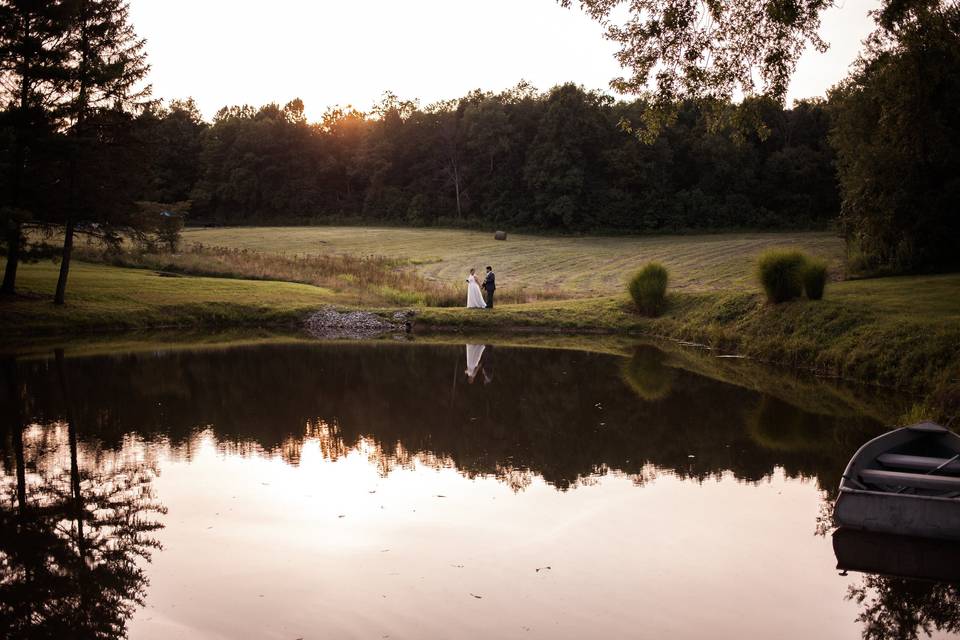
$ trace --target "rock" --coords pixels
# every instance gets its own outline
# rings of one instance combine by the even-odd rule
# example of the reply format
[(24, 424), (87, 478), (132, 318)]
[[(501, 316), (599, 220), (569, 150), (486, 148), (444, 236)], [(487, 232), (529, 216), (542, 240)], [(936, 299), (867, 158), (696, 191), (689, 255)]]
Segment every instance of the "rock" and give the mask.
[(404, 331), (406, 323), (402, 321), (398, 323), (391, 322), (373, 313), (357, 311), (345, 312), (341, 313), (330, 307), (325, 307), (307, 317), (305, 321), (305, 328), (312, 336), (320, 338), (352, 338), (357, 339), (373, 337), (386, 333)]
[(501, 231), (499, 230), (495, 232), (494, 239), (497, 240), (501, 240), (505, 241), (507, 239), (507, 235), (505, 231)]

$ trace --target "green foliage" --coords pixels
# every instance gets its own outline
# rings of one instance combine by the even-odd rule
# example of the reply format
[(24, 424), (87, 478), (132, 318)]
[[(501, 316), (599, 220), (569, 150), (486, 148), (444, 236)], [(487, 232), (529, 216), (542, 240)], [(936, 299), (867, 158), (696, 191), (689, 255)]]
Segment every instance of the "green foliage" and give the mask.
[(191, 192), (198, 180), (201, 168), (202, 134), (209, 125), (203, 121), (198, 108), (193, 99), (181, 100), (172, 100), (167, 107), (157, 104), (150, 105), (137, 117), (137, 124), (139, 137), (149, 161), (149, 179), (144, 187), (143, 200), (157, 202), (180, 202), (189, 200)]
[(162, 214), (157, 230), (158, 239), (165, 244), (170, 252), (175, 252), (180, 242), (181, 233), (184, 223), (183, 216), (178, 214)]
[(166, 246), (167, 250), (172, 253), (176, 251), (181, 241), (181, 233), (184, 226), (185, 219), (190, 210), (191, 202), (187, 201), (171, 203), (142, 201), (135, 204), (140, 211), (140, 219), (137, 226), (147, 233), (152, 233), (154, 237), (145, 237), (141, 235), (138, 239), (145, 243), (154, 245), (158, 242)]
[(666, 294), (668, 279), (667, 269), (659, 263), (651, 262), (644, 267), (629, 280), (628, 290), (633, 301), (640, 312), (652, 316), (660, 315), (666, 305)]
[[(607, 26), (607, 37), (621, 46), (616, 58), (628, 69), (629, 76), (612, 80), (613, 87), (623, 93), (647, 92), (653, 84), (659, 104), (670, 104), (681, 98), (731, 99), (738, 91), (750, 95), (760, 92), (780, 101), (784, 100), (791, 75), (798, 59), (808, 44), (823, 52), (827, 46), (817, 35), (821, 12), (832, 4), (826, 0), (795, 0), (791, 2), (770, 2), (766, 0), (743, 0), (733, 3), (714, 2), (680, 3), (667, 0), (646, 0), (630, 3), (630, 12), (623, 12), (621, 3), (609, 0), (580, 0), (578, 4), (592, 17)], [(560, 0), (561, 5), (569, 7), (575, 0)]]
[(807, 257), (802, 272), (803, 287), (806, 297), (811, 300), (819, 300), (823, 298), (824, 289), (828, 278), (828, 270), (826, 262), (820, 259)]
[(777, 249), (770, 249), (761, 254), (757, 260), (757, 277), (769, 301), (773, 303), (781, 303), (799, 297), (803, 291), (803, 275), (806, 264), (806, 260), (803, 254), (797, 250)]
[(839, 210), (825, 108), (818, 102), (805, 102), (788, 111), (766, 102), (726, 109), (748, 111), (763, 120), (769, 135), (763, 140), (753, 134), (734, 144), (727, 130), (711, 130), (708, 110), (686, 103), (677, 105), (677, 118), (649, 146), (618, 127), (620, 120), (639, 118), (650, 106), (643, 100), (615, 103), (609, 96), (568, 84), (541, 93), (523, 84), (501, 93), (476, 92), (425, 107), (388, 95), (368, 112), (331, 110), (315, 125), (303, 121), (301, 106), (232, 107), (221, 110), (210, 125), (202, 124), (189, 101), (156, 109), (138, 120), (151, 157), (147, 192), (142, 199), (168, 201), (190, 197), (194, 202), (192, 220), (245, 224), (306, 222), (330, 224), (346, 218), (408, 226), (441, 224), (485, 228), (631, 232), (729, 228), (807, 228), (824, 226)]
[(851, 269), (868, 273), (950, 269), (960, 264), (957, 242), (960, 233), (960, 127), (960, 6), (956, 2), (888, 2), (878, 18), (882, 26), (867, 42), (867, 47), (851, 76), (829, 93), (834, 125), (830, 140), (837, 151), (838, 176), (843, 200), (840, 222), (851, 249)]

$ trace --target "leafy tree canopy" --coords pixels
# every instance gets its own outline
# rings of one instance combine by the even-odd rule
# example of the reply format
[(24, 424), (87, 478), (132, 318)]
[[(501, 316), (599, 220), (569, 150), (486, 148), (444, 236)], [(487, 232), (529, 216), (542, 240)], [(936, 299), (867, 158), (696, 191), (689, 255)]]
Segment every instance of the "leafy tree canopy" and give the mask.
[[(682, 99), (697, 99), (709, 104), (722, 104), (739, 97), (764, 96), (783, 105), (791, 76), (800, 56), (809, 44), (821, 52), (828, 46), (818, 35), (821, 11), (834, 4), (829, 0), (578, 0), (585, 13), (606, 26), (606, 36), (620, 46), (615, 58), (628, 73), (611, 81), (611, 87), (622, 93), (642, 94), (660, 108), (646, 115), (647, 124), (657, 129), (656, 115), (675, 114), (675, 105)], [(570, 7), (576, 0), (559, 0), (562, 6)]]

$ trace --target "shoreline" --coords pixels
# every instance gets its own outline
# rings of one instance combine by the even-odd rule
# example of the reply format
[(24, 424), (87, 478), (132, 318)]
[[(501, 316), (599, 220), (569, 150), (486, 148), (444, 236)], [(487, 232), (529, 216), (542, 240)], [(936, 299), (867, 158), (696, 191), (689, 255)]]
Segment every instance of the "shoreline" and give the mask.
[[(615, 304), (625, 317), (609, 317), (604, 326), (598, 326), (581, 317), (574, 321), (552, 322), (534, 313), (524, 322), (502, 323), (504, 311), (513, 316), (527, 312), (530, 305), (510, 305), (490, 311), (449, 308), (369, 308), (340, 305), (327, 305), (311, 309), (282, 310), (231, 304), (232, 310), (208, 308), (202, 314), (182, 313), (178, 320), (156, 323), (150, 322), (150, 317), (140, 318), (128, 316), (115, 323), (101, 324), (74, 323), (27, 328), (21, 325), (18, 331), (6, 326), (6, 338), (0, 346), (0, 353), (7, 351), (6, 346), (22, 343), (82, 340), (86, 338), (109, 341), (113, 338), (124, 339), (147, 333), (185, 331), (193, 334), (212, 335), (233, 331), (287, 332), (311, 340), (336, 339), (337, 335), (311, 335), (307, 325), (310, 317), (321, 310), (332, 309), (342, 314), (359, 313), (389, 321), (398, 313), (409, 319), (409, 328), (397, 323), (394, 329), (356, 337), (362, 339), (374, 339), (386, 335), (409, 334), (415, 337), (484, 335), (494, 337), (526, 336), (531, 337), (605, 337), (656, 340), (706, 350), (725, 357), (735, 357), (766, 365), (805, 372), (826, 380), (835, 380), (914, 393), (929, 392), (938, 382), (930, 377), (915, 378), (912, 385), (897, 384), (881, 377), (844, 375), (842, 362), (822, 357), (827, 348), (804, 354), (794, 351), (780, 349), (779, 356), (754, 343), (758, 339), (768, 340), (772, 337), (723, 330), (716, 324), (705, 325), (699, 330), (680, 316), (668, 314), (658, 318), (647, 318), (631, 312), (626, 300), (600, 299), (602, 308)], [(598, 303), (598, 299), (574, 299), (551, 303), (535, 303), (540, 310), (565, 304), (580, 305)]]
[(187, 333), (241, 330), (303, 331), (307, 317), (321, 309), (372, 314), (388, 322), (400, 312), (414, 335), (490, 334), (497, 336), (574, 336), (648, 338), (700, 345), (717, 354), (742, 356), (758, 363), (813, 373), (819, 377), (900, 390), (924, 397), (917, 410), (932, 418), (946, 419), (960, 412), (960, 307), (954, 294), (960, 289), (960, 274), (838, 283), (829, 285), (824, 301), (797, 300), (777, 305), (768, 305), (759, 293), (744, 291), (671, 291), (665, 313), (655, 319), (639, 315), (625, 295), (500, 305), (491, 310), (393, 305), (389, 307), (358, 306), (341, 293), (315, 286), (276, 281), (231, 279), (191, 276), (169, 280), (146, 270), (77, 263), (66, 307), (56, 307), (43, 295), (55, 275), (52, 265), (29, 265), (24, 271), (24, 295), (0, 300), (0, 332), (5, 343), (22, 344), (37, 341), (122, 338), (138, 332), (164, 330)]
[(667, 366), (775, 397), (811, 412), (864, 416), (890, 424), (899, 420), (918, 398), (906, 392), (848, 380), (818, 376), (812, 372), (738, 356), (725, 356), (706, 346), (658, 337), (606, 332), (589, 334), (566, 332), (538, 332), (527, 330), (520, 333), (460, 331), (382, 334), (378, 337), (335, 336), (316, 338), (304, 330), (282, 331), (263, 329), (228, 329), (220, 331), (199, 330), (183, 333), (138, 331), (93, 336), (38, 340), (11, 350), (9, 344), (0, 343), (0, 359), (33, 360), (49, 359), (58, 351), (71, 358), (108, 357), (124, 354), (268, 348), (275, 347), (304, 347), (341, 344), (376, 349), (452, 346), (462, 349), (464, 343), (488, 344), (498, 349), (520, 349), (578, 351), (621, 358), (624, 373), (632, 370), (638, 356), (641, 370), (650, 364), (647, 347), (653, 346), (663, 355), (656, 361)]

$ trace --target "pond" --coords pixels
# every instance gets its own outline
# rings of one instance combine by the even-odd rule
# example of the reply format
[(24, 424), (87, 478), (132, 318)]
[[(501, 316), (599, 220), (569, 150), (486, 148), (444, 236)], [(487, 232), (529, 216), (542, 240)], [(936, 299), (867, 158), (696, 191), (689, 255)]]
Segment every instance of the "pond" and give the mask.
[(260, 638), (566, 638), (600, 637), (745, 638), (881, 638), (946, 637), (960, 629), (960, 588), (947, 583), (840, 570), (830, 534), (829, 511), (844, 466), (859, 444), (882, 431), (895, 397), (678, 349), (641, 344), (609, 352), (493, 345), (387, 341), (345, 343), (297, 341), (197, 349), (168, 348), (72, 357), (61, 352), (2, 360), (2, 512), (0, 600), (1, 637)]

